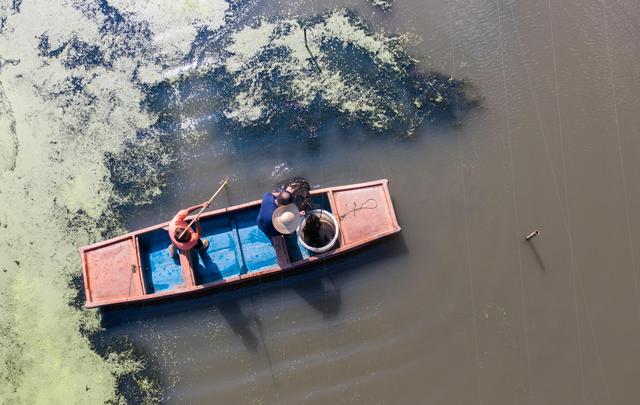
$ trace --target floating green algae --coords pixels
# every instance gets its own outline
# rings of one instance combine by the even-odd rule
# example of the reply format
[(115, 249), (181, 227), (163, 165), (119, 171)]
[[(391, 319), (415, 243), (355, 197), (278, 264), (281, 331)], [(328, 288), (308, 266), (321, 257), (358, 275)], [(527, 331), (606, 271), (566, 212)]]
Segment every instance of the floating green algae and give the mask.
[(382, 11), (386, 12), (391, 10), (393, 4), (393, 0), (368, 0), (372, 5), (376, 7), (381, 9)]
[[(77, 247), (123, 231), (112, 209), (123, 196), (114, 190), (106, 157), (122, 155), (127, 143), (141, 145), (137, 137), (152, 126), (156, 118), (141, 106), (144, 95), (143, 85), (153, 82), (163, 69), (180, 59), (194, 38), (197, 25), (215, 30), (223, 23), (228, 3), (214, 0), (201, 10), (188, 1), (172, 1), (170, 15), (137, 2), (85, 2), (44, 0), (27, 2), (3, 1), (0, 5), (0, 181), (0, 395), (0, 403), (23, 404), (123, 403), (127, 400), (118, 389), (126, 381), (134, 381), (140, 394), (135, 402), (156, 402), (160, 399), (158, 383), (144, 374), (146, 364), (126, 348), (113, 347), (98, 354), (88, 338), (101, 328), (98, 312), (69, 305), (78, 295), (73, 283), (81, 273)], [(128, 173), (137, 185), (137, 201), (143, 203), (158, 194), (161, 183), (157, 172), (149, 168), (143, 185), (132, 171)], [(145, 152), (160, 159), (166, 159), (152, 136), (147, 138)], [(180, 33), (174, 37), (167, 34), (172, 28)]]
[(316, 136), (320, 125), (336, 117), (345, 126), (354, 124), (366, 128), (370, 133), (412, 136), (425, 120), (431, 122), (456, 122), (470, 102), (465, 93), (464, 82), (441, 73), (419, 71), (416, 60), (406, 51), (410, 38), (405, 35), (393, 35), (371, 29), (362, 19), (347, 9), (336, 9), (314, 17), (260, 19), (251, 24), (239, 27), (200, 50), (192, 69), (169, 75), (152, 104), (160, 104), (162, 109), (171, 110), (175, 125), (198, 128), (197, 121), (212, 119), (232, 130), (254, 129), (265, 132), (281, 125), (311, 137)]

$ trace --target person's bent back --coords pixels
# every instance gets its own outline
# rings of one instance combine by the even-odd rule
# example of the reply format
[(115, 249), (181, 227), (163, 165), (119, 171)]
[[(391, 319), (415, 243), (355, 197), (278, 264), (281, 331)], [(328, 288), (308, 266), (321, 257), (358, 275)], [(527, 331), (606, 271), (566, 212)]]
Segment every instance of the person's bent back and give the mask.
[(169, 252), (172, 257), (175, 257), (177, 248), (184, 253), (192, 249), (196, 249), (205, 252), (209, 245), (208, 240), (201, 240), (200, 238), (202, 231), (199, 221), (195, 221), (195, 230), (192, 230), (189, 225), (185, 220), (191, 211), (207, 206), (207, 204), (205, 203), (179, 211), (170, 222), (168, 232), (172, 243), (168, 248)]

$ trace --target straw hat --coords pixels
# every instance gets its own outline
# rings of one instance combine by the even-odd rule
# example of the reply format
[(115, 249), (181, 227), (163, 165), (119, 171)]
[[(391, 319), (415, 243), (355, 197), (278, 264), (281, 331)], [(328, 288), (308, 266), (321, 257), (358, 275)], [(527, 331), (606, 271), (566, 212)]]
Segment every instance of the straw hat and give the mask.
[(295, 232), (301, 222), (300, 213), (296, 205), (292, 203), (287, 205), (277, 207), (274, 211), (272, 217), (272, 221), (275, 229), (282, 234), (291, 234)]

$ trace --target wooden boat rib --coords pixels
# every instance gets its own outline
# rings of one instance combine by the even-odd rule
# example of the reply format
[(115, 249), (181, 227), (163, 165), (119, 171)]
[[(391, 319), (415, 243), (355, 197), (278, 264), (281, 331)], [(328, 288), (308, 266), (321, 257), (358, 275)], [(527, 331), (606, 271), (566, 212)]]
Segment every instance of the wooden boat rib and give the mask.
[(344, 254), (400, 231), (388, 189), (387, 179), (365, 183), (320, 189), (311, 191), (313, 204), (331, 212), (338, 220), (340, 231), (338, 246), (324, 254), (312, 255), (297, 242), (297, 238), (275, 238), (271, 241), (258, 229), (255, 221), (261, 200), (208, 212), (202, 215), (200, 220), (203, 230), (201, 237), (210, 240), (207, 253), (181, 252), (176, 259), (171, 258), (167, 249), (170, 242), (165, 223), (139, 230), (105, 241), (80, 248), (87, 308), (146, 301), (200, 292), (276, 273), (295, 269)]

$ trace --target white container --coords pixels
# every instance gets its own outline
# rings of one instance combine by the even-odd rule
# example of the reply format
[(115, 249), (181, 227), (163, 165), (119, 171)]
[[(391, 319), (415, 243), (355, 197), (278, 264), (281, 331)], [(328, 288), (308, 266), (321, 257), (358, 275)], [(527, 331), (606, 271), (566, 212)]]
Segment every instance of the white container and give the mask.
[(330, 242), (324, 246), (319, 248), (310, 246), (303, 240), (303, 232), (306, 222), (306, 216), (300, 223), (297, 231), (298, 239), (301, 245), (311, 252), (316, 253), (323, 253), (329, 251), (337, 242), (339, 235), (339, 226), (335, 217), (328, 211), (320, 209), (316, 209), (309, 212), (309, 215), (315, 215), (319, 217), (322, 222), (333, 228), (334, 234)]

